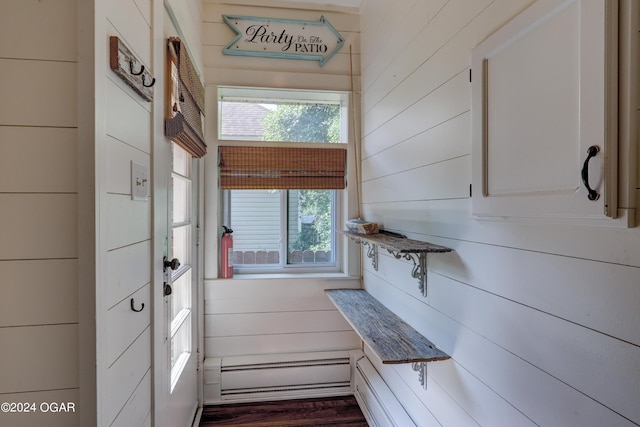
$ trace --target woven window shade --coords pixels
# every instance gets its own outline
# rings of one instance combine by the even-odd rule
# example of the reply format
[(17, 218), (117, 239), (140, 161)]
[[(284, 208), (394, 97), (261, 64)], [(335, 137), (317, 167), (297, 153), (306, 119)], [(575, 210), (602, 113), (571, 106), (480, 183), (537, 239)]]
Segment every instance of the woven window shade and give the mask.
[(225, 189), (345, 189), (346, 148), (299, 148), (277, 147), (251, 147), (219, 146), (220, 188)]
[(178, 81), (172, 83), (178, 86), (179, 109), (173, 112), (173, 116), (165, 121), (165, 135), (178, 144), (195, 157), (203, 157), (206, 153), (206, 145), (204, 141), (202, 118), (204, 114), (204, 88), (189, 57), (186, 49), (179, 38), (170, 38), (169, 42), (172, 53), (175, 53), (178, 69)]

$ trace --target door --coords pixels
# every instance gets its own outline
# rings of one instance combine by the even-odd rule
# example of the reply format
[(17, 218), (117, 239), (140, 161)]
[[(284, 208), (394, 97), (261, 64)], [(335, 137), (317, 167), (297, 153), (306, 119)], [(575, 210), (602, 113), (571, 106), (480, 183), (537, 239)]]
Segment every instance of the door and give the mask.
[(175, 143), (171, 143), (171, 184), (169, 188), (169, 215), (168, 252), (166, 260), (164, 293), (165, 297), (165, 320), (168, 381), (168, 414), (169, 426), (181, 427), (191, 426), (198, 407), (197, 379), (198, 361), (198, 341), (197, 300), (198, 296), (197, 275), (198, 250), (196, 246), (198, 225), (197, 190), (198, 182), (197, 163), (189, 153)]
[(616, 26), (617, 12), (613, 1), (563, 0), (546, 0), (536, 2), (472, 51), (473, 171), (472, 210), (476, 218), (522, 218), (542, 220), (600, 221), (609, 225), (617, 215), (617, 143), (615, 122), (616, 100)]

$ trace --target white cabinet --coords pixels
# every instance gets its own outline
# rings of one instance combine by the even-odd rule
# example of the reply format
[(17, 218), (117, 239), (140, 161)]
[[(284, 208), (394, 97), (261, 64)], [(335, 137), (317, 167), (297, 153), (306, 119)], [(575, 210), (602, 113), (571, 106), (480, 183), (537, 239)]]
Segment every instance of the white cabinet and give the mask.
[(568, 0), (539, 0), (475, 48), (472, 53), (473, 179), (472, 211), (475, 218), (498, 219), (567, 220), (627, 226), (628, 220), (626, 210), (618, 210), (618, 1)]

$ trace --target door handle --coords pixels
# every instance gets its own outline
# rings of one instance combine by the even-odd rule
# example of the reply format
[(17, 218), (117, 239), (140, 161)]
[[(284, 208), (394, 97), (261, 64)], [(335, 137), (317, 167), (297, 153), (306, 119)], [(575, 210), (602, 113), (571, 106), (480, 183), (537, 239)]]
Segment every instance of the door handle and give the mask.
[(591, 158), (596, 156), (600, 149), (597, 145), (593, 145), (588, 148), (587, 152), (588, 156), (584, 162), (583, 167), (581, 173), (581, 177), (584, 185), (588, 192), (588, 199), (592, 201), (596, 201), (600, 196), (597, 191), (591, 188), (589, 183), (588, 168), (589, 162)]
[(180, 261), (176, 258), (171, 259), (173, 260), (167, 260), (169, 259), (165, 256), (163, 259), (163, 272), (166, 272), (167, 268), (169, 268), (174, 271), (178, 269), (180, 266)]

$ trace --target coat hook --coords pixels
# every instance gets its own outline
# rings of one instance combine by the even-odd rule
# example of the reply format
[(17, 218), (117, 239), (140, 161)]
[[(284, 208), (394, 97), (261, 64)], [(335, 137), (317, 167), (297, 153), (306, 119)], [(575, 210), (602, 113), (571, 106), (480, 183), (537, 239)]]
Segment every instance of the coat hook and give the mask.
[(139, 72), (135, 72), (134, 69), (134, 62), (132, 61), (130, 61), (130, 73), (133, 75), (141, 75), (144, 73), (145, 69), (144, 65), (141, 64), (140, 66), (140, 70)]
[(141, 303), (141, 305), (139, 309), (136, 309), (134, 303), (134, 298), (131, 298), (130, 302), (131, 310), (135, 312), (141, 312), (144, 308), (145, 307), (144, 303)]
[(146, 75), (143, 75), (142, 80), (142, 85), (145, 87), (151, 87), (155, 84), (156, 80), (155, 78), (152, 78), (152, 80), (150, 84), (146, 84)]

